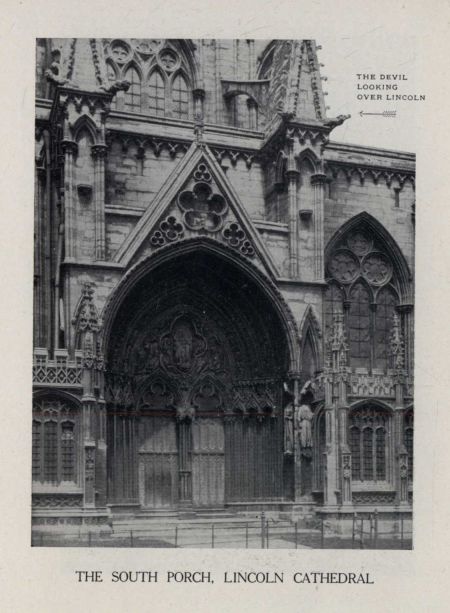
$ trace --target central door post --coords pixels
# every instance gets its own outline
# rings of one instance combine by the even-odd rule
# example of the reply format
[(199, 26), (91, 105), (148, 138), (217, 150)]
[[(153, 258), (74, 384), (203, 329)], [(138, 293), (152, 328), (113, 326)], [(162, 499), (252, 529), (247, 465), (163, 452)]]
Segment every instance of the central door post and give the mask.
[(179, 465), (179, 502), (181, 506), (188, 507), (192, 507), (192, 435), (191, 420), (185, 419), (178, 422), (178, 443)]

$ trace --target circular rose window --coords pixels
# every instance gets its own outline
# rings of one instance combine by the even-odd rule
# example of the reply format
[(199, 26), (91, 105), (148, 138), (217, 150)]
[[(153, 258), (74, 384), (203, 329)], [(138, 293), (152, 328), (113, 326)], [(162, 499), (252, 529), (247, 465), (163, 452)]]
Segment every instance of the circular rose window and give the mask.
[(343, 283), (347, 283), (353, 281), (359, 273), (359, 263), (355, 257), (350, 252), (344, 251), (339, 251), (333, 255), (329, 263), (328, 268), (331, 275), (337, 280)]
[(178, 59), (176, 54), (172, 50), (168, 49), (165, 49), (160, 52), (159, 57), (159, 62), (163, 67), (167, 71), (173, 71), (178, 65)]
[(365, 258), (362, 264), (362, 272), (366, 279), (372, 284), (381, 285), (388, 282), (392, 275), (392, 268), (390, 263), (386, 256), (381, 253), (372, 253)]
[(370, 250), (372, 246), (372, 240), (366, 235), (362, 231), (358, 231), (349, 236), (347, 243), (349, 247), (355, 254), (359, 256), (363, 256), (367, 254)]
[(130, 58), (131, 54), (131, 49), (127, 44), (122, 41), (115, 40), (110, 43), (110, 54), (117, 63), (122, 64), (126, 62)]

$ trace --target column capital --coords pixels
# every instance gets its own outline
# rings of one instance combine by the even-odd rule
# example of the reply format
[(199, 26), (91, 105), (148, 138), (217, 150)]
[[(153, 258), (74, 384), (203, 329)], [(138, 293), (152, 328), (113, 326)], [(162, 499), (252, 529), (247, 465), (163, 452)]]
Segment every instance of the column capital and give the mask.
[(61, 148), (64, 154), (65, 153), (72, 153), (73, 155), (77, 153), (78, 149), (78, 144), (74, 141), (69, 139), (65, 139), (61, 141)]
[(94, 159), (104, 159), (106, 156), (107, 150), (108, 148), (106, 144), (96, 144), (91, 146), (91, 154)]
[(299, 177), (300, 173), (298, 169), (296, 168), (288, 168), (285, 173), (289, 181), (295, 181)]
[(311, 185), (323, 185), (325, 184), (327, 180), (327, 176), (323, 173), (319, 172), (312, 175), (310, 181), (311, 179)]
[(205, 90), (202, 88), (195, 88), (192, 93), (194, 98), (197, 99), (203, 100), (205, 97)]

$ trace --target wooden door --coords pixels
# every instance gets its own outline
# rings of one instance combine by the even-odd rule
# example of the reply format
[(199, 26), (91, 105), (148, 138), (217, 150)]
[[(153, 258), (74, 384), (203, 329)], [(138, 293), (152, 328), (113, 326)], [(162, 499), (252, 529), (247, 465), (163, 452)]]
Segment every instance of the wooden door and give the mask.
[(217, 418), (204, 418), (200, 417), (192, 422), (191, 426), (192, 432), (192, 497), (194, 506), (222, 506), (224, 502), (224, 434), (223, 420)]
[(254, 418), (248, 419), (237, 418), (227, 421), (225, 438), (226, 444), (226, 501), (239, 501), (278, 500), (283, 499), (283, 425), (280, 417), (273, 418), (267, 417), (260, 421)]
[(176, 423), (174, 417), (157, 417), (147, 416), (141, 418), (139, 461), (139, 479), (140, 505), (145, 508), (167, 508), (174, 507), (178, 501), (178, 457)]

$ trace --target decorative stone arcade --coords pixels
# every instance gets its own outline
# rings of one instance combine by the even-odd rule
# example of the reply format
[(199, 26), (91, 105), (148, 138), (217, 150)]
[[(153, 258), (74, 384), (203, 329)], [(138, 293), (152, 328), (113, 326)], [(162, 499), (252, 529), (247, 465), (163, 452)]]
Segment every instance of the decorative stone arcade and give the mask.
[[(128, 291), (116, 309), (109, 327), (107, 342), (106, 398), (108, 443), (108, 500), (114, 511), (127, 507), (154, 508), (219, 507), (226, 503), (282, 501), (292, 496), (294, 474), (289, 453), (285, 454), (283, 414), (283, 384), (288, 376), (290, 353), (285, 327), (255, 272), (253, 280), (242, 269), (210, 251), (195, 248), (178, 258), (173, 247), (175, 255), (162, 264), (141, 275)], [(286, 307), (277, 296), (278, 309)]]

